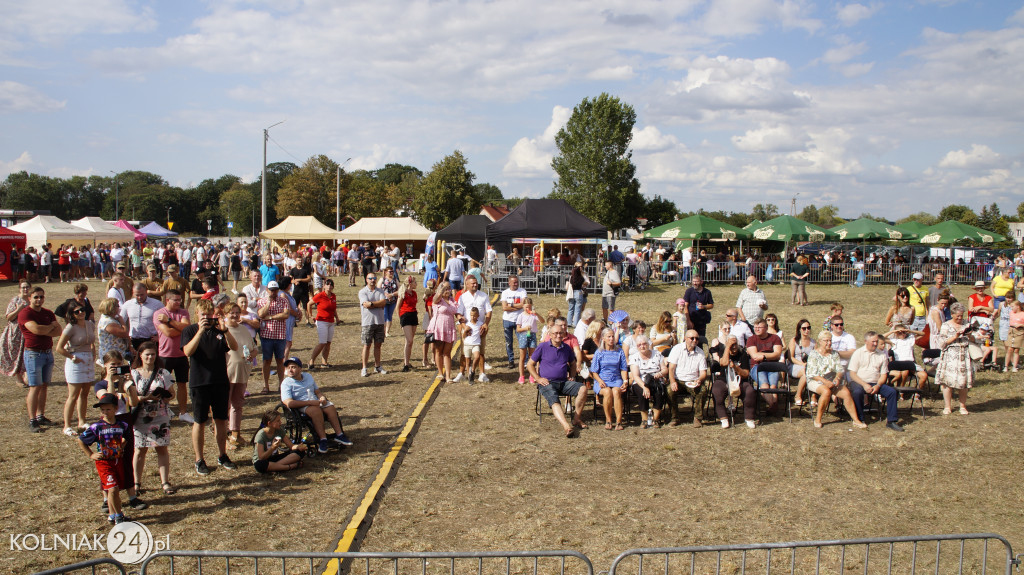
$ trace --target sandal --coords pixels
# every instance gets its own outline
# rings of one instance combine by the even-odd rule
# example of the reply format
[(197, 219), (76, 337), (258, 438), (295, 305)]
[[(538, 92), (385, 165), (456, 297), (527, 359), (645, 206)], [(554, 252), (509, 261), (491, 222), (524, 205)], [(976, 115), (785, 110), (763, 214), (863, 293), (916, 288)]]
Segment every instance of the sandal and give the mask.
[(615, 430), (618, 431), (624, 430), (624, 426), (620, 423), (615, 425)]
[(951, 410), (952, 409), (946, 408), (942, 410), (941, 414), (944, 415), (949, 415), (952, 413)]
[(969, 413), (969, 412), (965, 407), (961, 407), (958, 412), (962, 415), (968, 415)]
[(176, 489), (168, 482), (164, 482), (162, 485), (162, 489), (165, 495), (172, 495), (176, 493)]
[(604, 427), (607, 430), (613, 430), (614, 426), (610, 423), (606, 423)]

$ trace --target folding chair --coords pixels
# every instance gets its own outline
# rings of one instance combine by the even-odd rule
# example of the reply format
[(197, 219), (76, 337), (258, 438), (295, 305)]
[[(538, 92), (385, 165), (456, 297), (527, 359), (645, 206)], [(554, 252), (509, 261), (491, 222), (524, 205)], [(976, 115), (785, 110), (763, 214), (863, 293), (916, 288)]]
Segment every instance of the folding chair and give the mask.
[[(909, 397), (910, 401), (909, 409), (912, 413), (914, 402), (919, 398), (919, 394), (924, 390), (915, 386), (895, 386), (895, 388), (900, 394), (900, 399), (905, 399)], [(916, 362), (910, 361), (889, 361), (889, 372), (895, 372), (908, 371), (912, 374), (911, 376), (916, 382)], [(925, 419), (925, 412), (923, 402), (923, 396), (920, 396), (920, 403), (922, 419)]]
[[(535, 412), (538, 416), (540, 424), (542, 422), (543, 416), (546, 410), (551, 410), (544, 400), (539, 388), (537, 388), (535, 403)], [(559, 402), (560, 404), (564, 397), (564, 405), (562, 406), (567, 418), (571, 419), (574, 412), (574, 402), (575, 396), (563, 394), (558, 394)]]
[[(757, 381), (750, 381), (754, 386), (757, 393), (756, 398), (759, 405), (762, 395), (769, 395), (782, 396), (786, 402), (787, 411), (790, 422), (792, 421), (792, 400), (796, 394), (796, 390), (791, 389), (789, 381), (789, 373), (786, 364), (782, 362), (762, 362), (757, 365), (758, 374), (763, 373), (779, 373), (779, 383), (776, 389), (768, 388), (760, 389)], [(755, 413), (759, 410), (755, 409)]]

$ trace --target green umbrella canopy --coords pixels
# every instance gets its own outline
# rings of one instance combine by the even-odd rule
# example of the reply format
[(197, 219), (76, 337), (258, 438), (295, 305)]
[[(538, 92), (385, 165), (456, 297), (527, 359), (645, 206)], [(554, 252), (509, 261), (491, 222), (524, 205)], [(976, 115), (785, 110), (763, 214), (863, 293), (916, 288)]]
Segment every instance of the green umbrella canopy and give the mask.
[(704, 215), (699, 214), (671, 222), (644, 232), (643, 237), (647, 239), (659, 238), (669, 239), (748, 239), (751, 235), (745, 230), (713, 219)]
[(862, 218), (834, 227), (830, 230), (838, 235), (844, 241), (881, 239), (886, 240), (912, 240), (918, 237), (917, 233), (868, 218)]
[(991, 243), (1005, 240), (1006, 238), (999, 234), (953, 220), (947, 220), (919, 231), (920, 236), (917, 242), (924, 244), (951, 244), (957, 241), (966, 239), (979, 243)]
[(917, 233), (919, 236), (922, 230), (929, 227), (919, 222), (911, 220), (903, 223), (898, 224), (898, 227), (902, 229)]
[(837, 235), (830, 231), (792, 216), (784, 215), (772, 219), (752, 227), (748, 230), (754, 239), (759, 240), (788, 241), (821, 241), (838, 239)]

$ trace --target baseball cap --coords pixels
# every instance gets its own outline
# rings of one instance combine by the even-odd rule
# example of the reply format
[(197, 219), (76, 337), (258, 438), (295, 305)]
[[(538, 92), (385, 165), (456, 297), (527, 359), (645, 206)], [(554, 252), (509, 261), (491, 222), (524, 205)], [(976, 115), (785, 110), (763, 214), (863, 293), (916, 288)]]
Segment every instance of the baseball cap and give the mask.
[(170, 272), (177, 272), (179, 267), (175, 264), (171, 264), (167, 266), (167, 271)]
[(301, 368), (303, 367), (301, 360), (297, 357), (293, 356), (286, 359), (282, 365), (287, 366), (290, 364), (294, 364)]
[(974, 287), (979, 287), (983, 288), (986, 287), (986, 282), (983, 281), (983, 280), (979, 280), (975, 282)]
[(104, 405), (118, 405), (118, 399), (116, 395), (109, 393), (105, 393), (107, 394), (102, 395), (99, 400), (93, 407), (98, 408)]
[(119, 269), (124, 269), (127, 267), (125, 263), (122, 261), (123, 262), (119, 262), (116, 267)]
[(920, 280), (923, 279), (923, 274), (919, 272), (917, 272), (913, 274), (912, 279), (916, 280)]
[(267, 286), (268, 289), (273, 290), (279, 289), (279, 285), (277, 281), (270, 281)]

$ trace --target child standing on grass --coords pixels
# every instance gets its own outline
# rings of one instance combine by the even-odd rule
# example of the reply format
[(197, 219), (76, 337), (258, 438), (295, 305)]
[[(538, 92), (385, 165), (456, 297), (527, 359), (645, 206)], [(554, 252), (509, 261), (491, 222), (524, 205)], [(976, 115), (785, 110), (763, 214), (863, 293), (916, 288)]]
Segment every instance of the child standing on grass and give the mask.
[[(472, 384), (475, 371), (479, 363), (480, 383), (489, 381), (484, 371), (481, 358), (481, 349), (482, 335), (486, 329), (478, 308), (474, 307), (470, 309), (469, 316), (465, 324), (461, 327), (463, 342), (463, 356), (468, 366), (468, 383)], [(461, 369), (455, 381), (459, 381), (463, 373)]]
[(1024, 343), (1024, 304), (1016, 300), (1010, 304), (1008, 337), (1006, 341), (1006, 354), (1003, 372), (1007, 372), (1012, 367), (1012, 372), (1018, 372), (1019, 354), (1020, 349)]
[[(516, 327), (518, 346), (520, 351), (519, 360), (519, 375), (518, 384), (525, 384), (525, 366), (526, 358), (529, 357), (537, 346), (537, 326), (539, 321), (539, 317), (533, 310), (533, 303), (532, 298), (527, 297), (524, 301), (523, 311), (516, 320)], [(534, 383), (534, 378), (530, 375), (530, 383)]]
[[(103, 395), (93, 407), (101, 409), (101, 420), (88, 426), (86, 430), (78, 436), (80, 447), (94, 462), (100, 479), (101, 488), (104, 492), (109, 509), (108, 521), (115, 524), (131, 520), (121, 512), (120, 490), (129, 488), (129, 479), (125, 475), (122, 460), (125, 455), (125, 438), (129, 432), (129, 425), (116, 419), (118, 400), (116, 395), (108, 393)], [(89, 446), (97, 443), (98, 450), (94, 453)]]
[(676, 311), (672, 315), (673, 330), (676, 342), (685, 342), (685, 332), (690, 328), (687, 310), (686, 300), (679, 297), (676, 301)]

